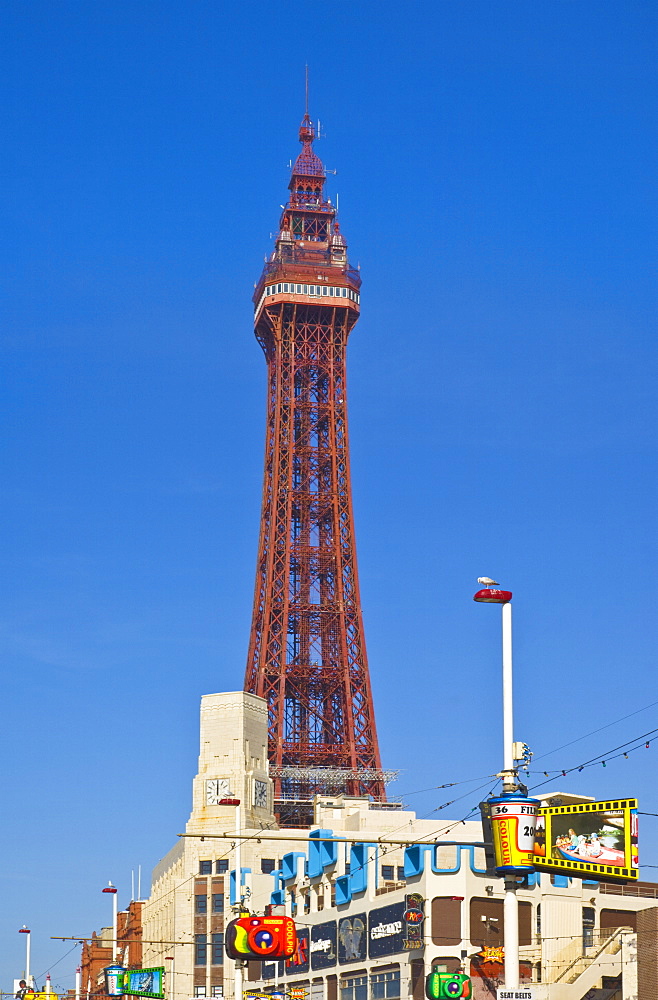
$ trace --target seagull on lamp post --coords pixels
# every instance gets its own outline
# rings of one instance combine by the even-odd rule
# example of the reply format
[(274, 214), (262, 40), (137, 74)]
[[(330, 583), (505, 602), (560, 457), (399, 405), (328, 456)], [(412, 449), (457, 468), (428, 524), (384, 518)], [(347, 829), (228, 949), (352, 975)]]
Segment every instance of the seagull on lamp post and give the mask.
[(477, 583), (482, 585), (485, 587), (499, 586), (498, 582), (488, 577), (481, 577), (477, 579)]

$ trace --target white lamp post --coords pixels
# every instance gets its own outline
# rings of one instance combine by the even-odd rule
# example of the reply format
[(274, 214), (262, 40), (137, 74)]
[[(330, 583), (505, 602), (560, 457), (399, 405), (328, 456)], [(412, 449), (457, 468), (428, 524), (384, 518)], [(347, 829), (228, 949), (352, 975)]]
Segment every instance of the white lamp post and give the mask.
[(25, 972), (25, 979), (28, 989), (31, 985), (30, 980), (30, 953), (31, 931), (24, 924), (23, 927), (19, 929), (19, 933), (26, 934), (26, 949)]
[[(512, 659), (512, 593), (497, 589), (497, 582), (485, 577), (477, 580), (486, 586), (474, 595), (474, 601), (481, 603), (498, 604), (502, 606), (502, 668), (503, 690), (503, 795), (513, 793), (517, 787), (517, 773), (515, 768), (513, 739), (513, 682)], [(505, 878), (504, 913), (504, 965), (505, 987), (510, 990), (518, 989), (519, 983), (519, 949), (517, 885), (515, 877)]]
[(118, 954), (118, 943), (117, 939), (118, 935), (118, 918), (117, 895), (117, 889), (110, 880), (107, 887), (102, 888), (102, 893), (108, 893), (112, 895), (113, 905), (113, 921), (112, 926), (113, 930), (112, 955), (112, 961), (115, 966), (117, 964)]
[[(233, 798), (226, 798), (219, 801), (219, 805), (227, 805), (234, 806), (236, 810), (235, 815), (236, 822), (235, 831), (235, 849), (234, 853), (236, 877), (236, 884), (237, 906), (239, 912), (242, 908), (242, 887), (241, 864), (241, 841), (240, 837), (241, 833), (240, 818), (240, 800)], [(242, 1000), (243, 985), (242, 976), (242, 967), (238, 959), (235, 964), (234, 995), (234, 1000)]]
[(173, 1000), (174, 996), (174, 956), (165, 956), (165, 962), (171, 962), (171, 964), (168, 968), (168, 988), (165, 992), (168, 994), (169, 1000)]

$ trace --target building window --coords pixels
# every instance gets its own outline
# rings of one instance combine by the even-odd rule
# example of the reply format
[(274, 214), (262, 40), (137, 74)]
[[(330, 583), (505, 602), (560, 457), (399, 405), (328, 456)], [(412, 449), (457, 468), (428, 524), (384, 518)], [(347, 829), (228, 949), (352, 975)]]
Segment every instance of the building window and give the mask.
[(223, 933), (212, 933), (211, 956), (211, 965), (223, 965), (223, 960), (224, 946), (223, 948), (224, 937)]
[(541, 904), (537, 904), (536, 909), (536, 935), (538, 940), (542, 939), (541, 938)]
[(292, 888), (289, 892), (290, 907), (292, 917), (296, 916), (297, 912), (297, 903), (295, 891)]
[(262, 858), (261, 861), (261, 872), (265, 874), (269, 874), (273, 872), (276, 868), (276, 863), (275, 859), (267, 858)]
[(211, 997), (223, 997), (223, 984), (218, 985), (213, 985), (211, 988)]
[(203, 914), (207, 913), (208, 907), (207, 903), (208, 903), (206, 895), (195, 895), (195, 912), (198, 914)]
[(206, 997), (206, 987), (202, 985), (198, 985), (194, 987), (194, 997)]
[(345, 870), (344, 874), (350, 874), (351, 864), (350, 862), (346, 862), (345, 865)]
[(371, 1000), (387, 1000), (400, 997), (400, 968), (386, 972), (372, 974), (371, 979)]
[(227, 872), (229, 866), (228, 859), (220, 859), (215, 862), (215, 874), (222, 874)]
[(366, 976), (356, 976), (358, 977), (347, 978), (342, 980), (340, 994), (342, 1000), (367, 1000), (367, 980)]
[(197, 934), (195, 937), (195, 965), (207, 965), (207, 940), (205, 934)]
[(212, 893), (212, 913), (220, 913), (220, 914), (224, 912), (224, 897), (223, 893)]
[(199, 860), (199, 875), (208, 875), (212, 874), (212, 860)]
[(322, 980), (311, 982), (310, 995), (310, 1000), (324, 1000), (324, 983)]
[(381, 876), (384, 881), (393, 881), (395, 877), (394, 872), (394, 865), (381, 865)]
[(401, 881), (405, 880), (404, 870), (404, 866), (397, 866), (397, 881)]
[(303, 905), (303, 910), (305, 914), (309, 914), (311, 911), (311, 896), (310, 891), (303, 894), (303, 898), (304, 902)]

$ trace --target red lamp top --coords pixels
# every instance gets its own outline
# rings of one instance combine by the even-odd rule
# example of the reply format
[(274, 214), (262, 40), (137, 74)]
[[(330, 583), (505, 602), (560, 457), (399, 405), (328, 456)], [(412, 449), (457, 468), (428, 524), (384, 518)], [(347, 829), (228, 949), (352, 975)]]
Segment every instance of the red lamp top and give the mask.
[(225, 798), (220, 800), (219, 801), (218, 805), (235, 806), (239, 806), (241, 800), (236, 798)]
[(117, 888), (115, 887), (110, 883), (108, 886), (103, 888), (102, 891), (104, 893), (110, 893), (114, 894), (118, 892)]
[(491, 588), (486, 588), (477, 592), (472, 599), (476, 602), (483, 603), (503, 604), (508, 603), (512, 600), (512, 592)]
[(19, 929), (19, 933), (27, 933), (27, 934), (31, 933), (30, 929), (29, 929), (25, 926), (23, 926), (23, 927)]

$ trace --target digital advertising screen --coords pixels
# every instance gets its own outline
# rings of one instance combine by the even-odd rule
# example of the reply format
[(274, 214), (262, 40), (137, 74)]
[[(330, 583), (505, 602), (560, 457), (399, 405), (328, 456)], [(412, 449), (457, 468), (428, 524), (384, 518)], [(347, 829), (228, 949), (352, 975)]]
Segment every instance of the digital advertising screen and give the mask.
[(164, 967), (144, 969), (128, 970), (123, 974), (122, 992), (130, 995), (154, 998), (164, 998)]
[(598, 881), (626, 881), (637, 880), (639, 876), (637, 800), (629, 798), (560, 806), (542, 807), (538, 809), (534, 848), (533, 867), (538, 870)]

